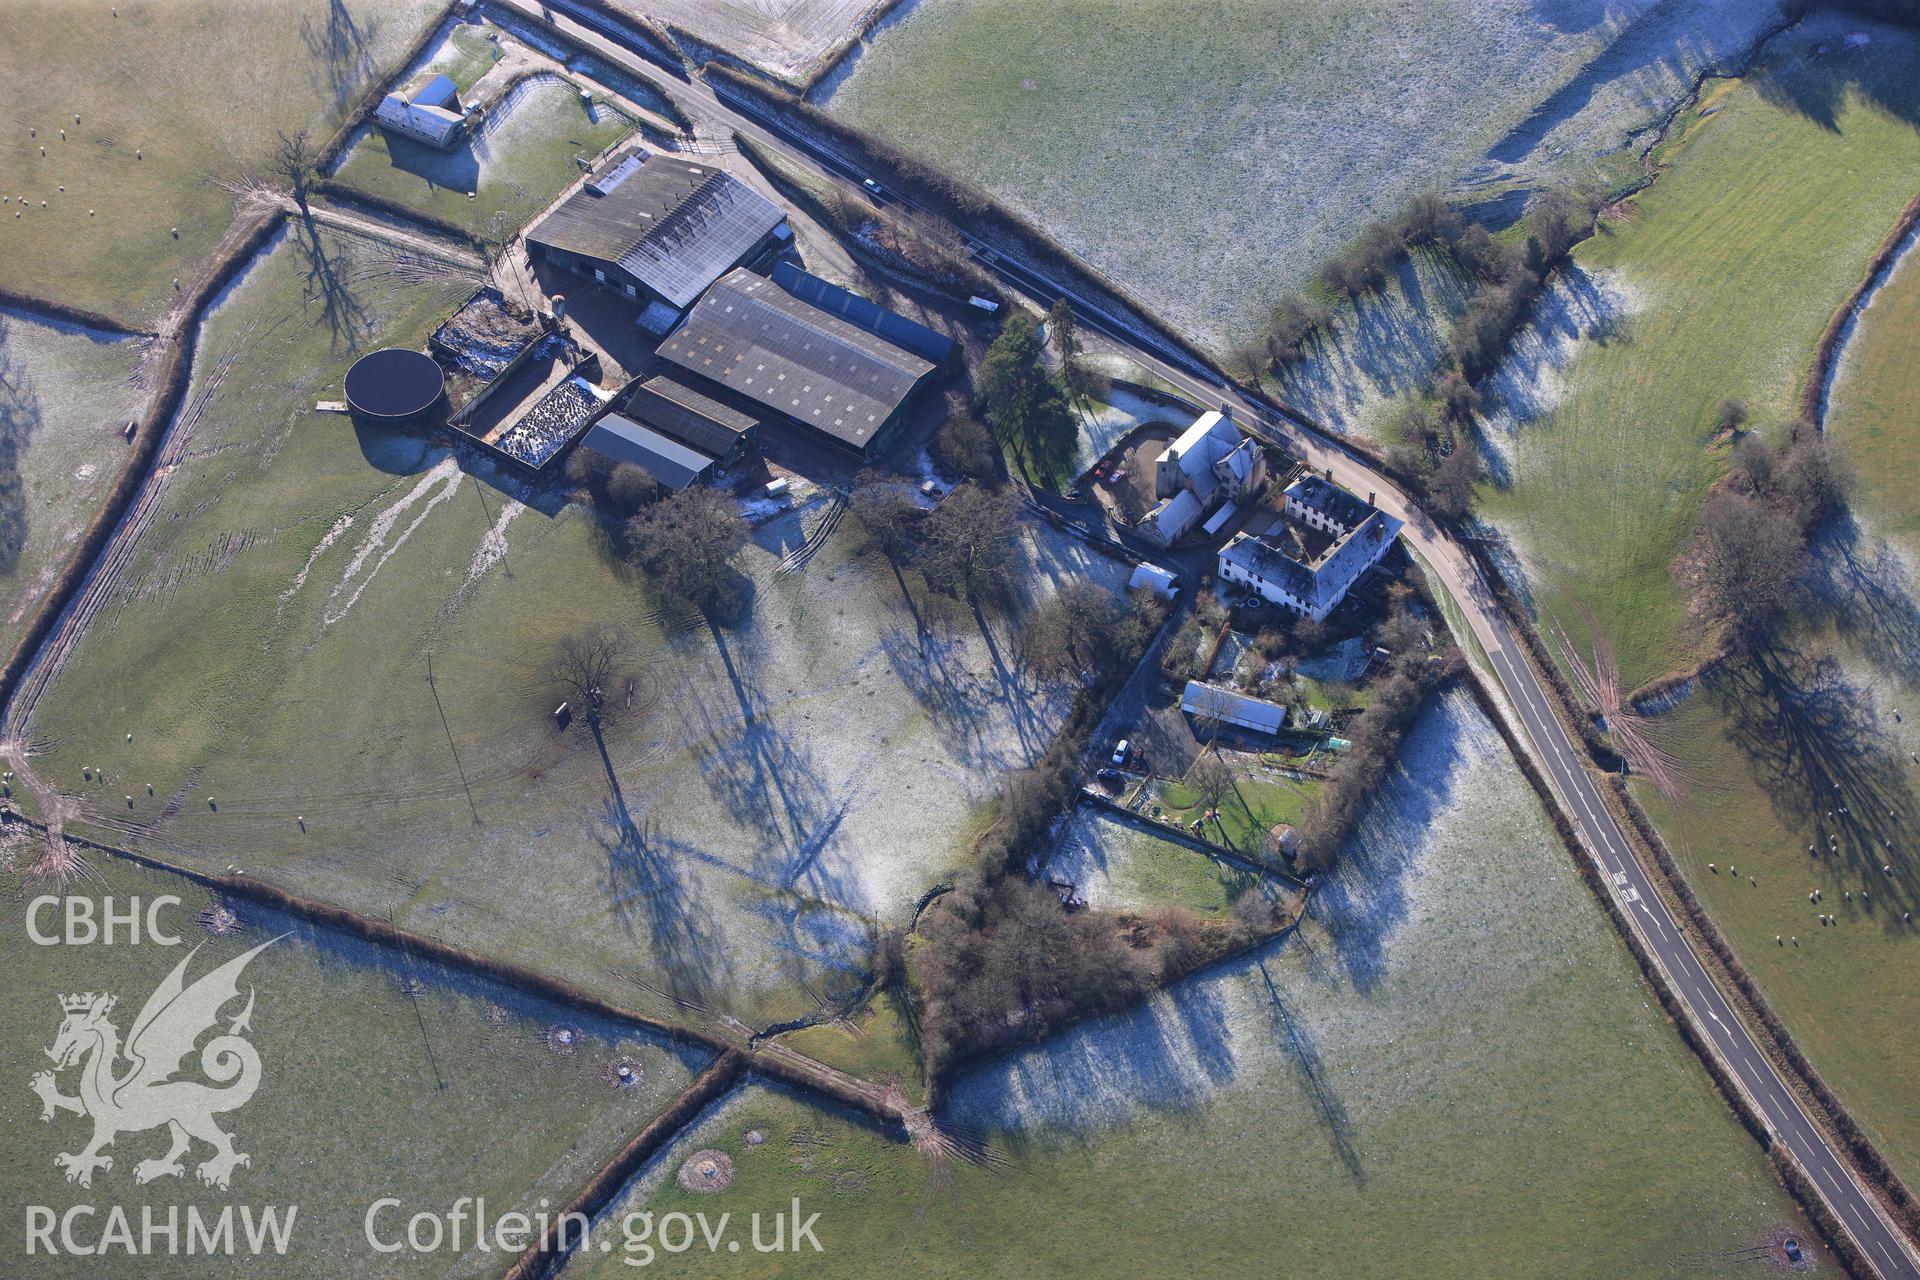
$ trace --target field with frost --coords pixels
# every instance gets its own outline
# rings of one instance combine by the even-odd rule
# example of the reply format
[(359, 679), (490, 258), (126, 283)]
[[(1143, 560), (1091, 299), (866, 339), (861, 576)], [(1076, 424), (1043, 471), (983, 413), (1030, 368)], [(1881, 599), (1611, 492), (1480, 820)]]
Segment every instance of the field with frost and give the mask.
[(1706, 488), (1723, 470), (1728, 442), (1716, 438), (1716, 406), (1729, 395), (1745, 401), (1756, 426), (1771, 436), (1793, 414), (1814, 344), (1920, 181), (1920, 84), (1909, 75), (1920, 39), (1836, 15), (1822, 15), (1770, 43), (1759, 71), (1742, 81), (1715, 81), (1658, 153), (1663, 175), (1618, 220), (1576, 250), (1577, 269), (1551, 298), (1512, 366), (1495, 380), (1490, 441), (1496, 482), (1483, 494), (1482, 515), (1513, 540), (1544, 616), (1582, 643), (1596, 629), (1611, 644), (1629, 689), (1698, 658), (1704, 643), (1670, 568)]
[[(315, 413), (358, 348), (418, 342), (473, 285), (457, 273), (432, 282), (363, 239), (322, 235), (334, 292), (315, 296), (307, 242), (284, 236), (211, 316), (187, 413), (130, 559), (101, 585), (90, 624), (41, 695), (14, 708), (42, 753), (31, 762), (86, 827), (156, 855), (218, 870), (233, 865), (300, 891), (637, 1001), (662, 992), (701, 1000), (754, 1022), (795, 1015), (865, 962), (869, 929), (897, 917), (962, 854), (1001, 771), (1036, 755), (1066, 710), (1072, 690), (1025, 671), (1007, 618), (975, 614), (859, 553), (849, 525), (795, 572), (781, 566), (830, 512), (822, 499), (761, 524), (736, 565), (753, 586), (750, 621), (719, 631), (662, 603), (612, 553), (592, 516), (414, 437)], [(560, 734), (548, 714), (562, 698), (546, 675), (560, 636), (603, 620), (627, 638), (629, 651), (602, 753), (582, 724)], [(1119, 585), (1121, 568), (1035, 526), (1024, 541), (1029, 597), (1071, 574)]]
[(1547, 181), (1618, 185), (1634, 166), (1628, 135), (1660, 118), (1702, 67), (1737, 60), (1778, 19), (1780, 5), (1711, 0), (1601, 4), (1572, 0), (1525, 3), (1286, 0), (1219, 6), (1197, 23), (1189, 6), (1165, 0), (1119, 5), (1092, 0), (1037, 7), (1008, 0), (922, 0), (880, 27), (869, 44), (824, 83), (818, 95), (834, 113), (938, 161), (1016, 207), (1187, 333), (1227, 351), (1281, 294), (1299, 287), (1364, 224), (1425, 189), (1510, 210), (1510, 194)]
[[(1815, 342), (1920, 181), (1920, 92), (1909, 73), (1920, 47), (1915, 37), (1826, 14), (1773, 42), (1755, 76), (1713, 84), (1659, 156), (1665, 170), (1622, 221), (1577, 250), (1578, 263), (1497, 383), (1484, 433), (1496, 477), (1481, 510), (1509, 538), (1543, 624), (1562, 626), (1583, 648), (1594, 633), (1611, 643), (1629, 687), (1697, 659), (1706, 643), (1669, 568), (1702, 494), (1726, 464), (1713, 416), (1721, 396), (1741, 396), (1768, 439), (1794, 413)], [(1639, 782), (1639, 793), (1697, 893), (1809, 1058), (1905, 1177), (1920, 1163), (1920, 1122), (1900, 1066), (1914, 1055), (1916, 934), (1901, 917), (1920, 895), (1908, 834), (1920, 814), (1910, 754), (1919, 744), (1894, 716), (1920, 684), (1914, 573), (1896, 546), (1911, 492), (1879, 480), (1910, 472), (1909, 437), (1887, 411), (1911, 376), (1911, 332), (1877, 336), (1872, 307), (1845, 354), (1829, 407), (1831, 436), (1864, 474), (1859, 516), (1815, 538), (1815, 621), (1761, 652), (1736, 656), (1647, 729), (1649, 738), (1679, 762), (1672, 796)], [(1901, 307), (1898, 289), (1881, 293), (1891, 316)]]
[(40, 322), (23, 313), (0, 310), (0, 651), (10, 650), (31, 614), (73, 552), (74, 543), (103, 502), (131, 450), (121, 432), (140, 405), (133, 379), (139, 354), (135, 342), (62, 324)]
[[(375, 1257), (364, 1235), (368, 1205), (385, 1195), (414, 1207), (379, 1220), (383, 1237), (399, 1234), (415, 1208), (447, 1209), (459, 1196), (486, 1196), (493, 1214), (567, 1200), (627, 1138), (684, 1089), (705, 1058), (613, 1025), (585, 1019), (518, 993), (249, 906), (231, 903), (240, 931), (214, 935), (200, 917), (216, 903), (205, 890), (174, 876), (104, 860), (75, 892), (95, 901), (176, 895), (182, 905), (161, 908), (160, 923), (184, 945), (38, 946), (25, 939), (20, 879), (0, 873), (8, 904), (0, 951), (9, 978), (0, 992), (0, 1016), (9, 1030), (0, 1054), (9, 1084), (0, 1099), (0, 1186), (14, 1205), (102, 1205), (90, 1228), (97, 1235), (109, 1203), (125, 1207), (138, 1238), (143, 1207), (165, 1222), (169, 1206), (215, 1215), (227, 1204), (297, 1206), (287, 1257), (192, 1257), (158, 1248), (137, 1263), (137, 1274), (157, 1280), (227, 1280), (266, 1275), (319, 1280), (363, 1272), (375, 1260), (382, 1276), (488, 1280), (500, 1274), (499, 1258), (463, 1250)], [(119, 998), (111, 1019), (125, 1037), (148, 996), (196, 944), (187, 982), (271, 939), (244, 971), (240, 997), (223, 1011), (222, 1030), (253, 993), (249, 1039), (260, 1057), (259, 1087), (251, 1099), (218, 1120), (252, 1162), (233, 1171), (226, 1191), (200, 1185), (195, 1169), (212, 1151), (196, 1142), (180, 1176), (136, 1183), (136, 1165), (166, 1153), (167, 1131), (123, 1132), (109, 1150), (114, 1162), (86, 1188), (68, 1184), (53, 1155), (81, 1149), (91, 1128), (85, 1119), (62, 1113), (46, 1124), (26, 1081), (51, 1065), (43, 1053), (61, 1024), (60, 994), (104, 990)], [(25, 1274), (50, 1277), (96, 1276), (124, 1263), (118, 1253), (106, 1258), (34, 1258)], [(0, 1232), (0, 1246), (16, 1257), (25, 1252), (17, 1213)], [(624, 1060), (634, 1083), (617, 1087), (615, 1068)], [(76, 1092), (75, 1071), (58, 1079), (62, 1093)]]
[[(1134, 1013), (1089, 1024), (1046, 1045), (976, 1069), (957, 1081), (941, 1120), (987, 1139), (1004, 1168), (955, 1164), (936, 1177), (919, 1155), (843, 1118), (758, 1087), (734, 1095), (660, 1156), (610, 1212), (770, 1211), (795, 1196), (820, 1216), (821, 1258), (720, 1258), (713, 1274), (978, 1275), (1006, 1259), (1045, 1274), (1274, 1274), (1275, 1256), (1339, 1257), (1341, 1275), (1476, 1274), (1603, 1276), (1709, 1273), (1776, 1230), (1806, 1231), (1761, 1157), (1652, 1004), (1488, 722), (1457, 692), (1421, 716), (1399, 769), (1297, 936), (1177, 986)], [(679, 1164), (699, 1148), (720, 1148), (735, 1160), (736, 1183), (720, 1194), (692, 1195), (674, 1184)], [(621, 1275), (619, 1253), (577, 1259), (568, 1280)]]

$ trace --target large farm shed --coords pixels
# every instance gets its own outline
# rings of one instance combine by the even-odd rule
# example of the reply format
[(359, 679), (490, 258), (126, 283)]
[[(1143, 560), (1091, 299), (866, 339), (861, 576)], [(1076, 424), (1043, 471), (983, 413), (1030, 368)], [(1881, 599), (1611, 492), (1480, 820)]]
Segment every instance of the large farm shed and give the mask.
[(937, 365), (874, 332), (792, 294), (769, 279), (738, 268), (717, 281), (659, 348), (658, 355), (690, 374), (744, 398), (838, 446), (869, 457), (884, 449), (913, 394), (932, 379)]
[(789, 237), (783, 211), (730, 174), (680, 157), (631, 149), (612, 160), (526, 232), (529, 253), (610, 286), (662, 313), (661, 331), (720, 276)]

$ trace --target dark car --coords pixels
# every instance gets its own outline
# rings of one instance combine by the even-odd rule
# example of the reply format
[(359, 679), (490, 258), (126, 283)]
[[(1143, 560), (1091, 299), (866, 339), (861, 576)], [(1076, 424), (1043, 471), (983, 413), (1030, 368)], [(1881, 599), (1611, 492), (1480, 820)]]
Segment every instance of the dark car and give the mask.
[(1117, 769), (1109, 767), (1101, 769), (1096, 776), (1099, 782), (1111, 789), (1118, 790), (1125, 784), (1125, 776)]

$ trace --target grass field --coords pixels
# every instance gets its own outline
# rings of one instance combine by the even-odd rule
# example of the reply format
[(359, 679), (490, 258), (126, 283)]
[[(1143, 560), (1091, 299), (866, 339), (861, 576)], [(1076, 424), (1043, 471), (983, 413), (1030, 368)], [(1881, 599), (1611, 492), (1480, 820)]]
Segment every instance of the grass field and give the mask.
[(72, 544), (96, 512), (130, 454), (122, 429), (135, 414), (139, 396), (132, 380), (138, 359), (136, 343), (66, 325), (43, 323), (22, 314), (0, 311), (0, 447), (19, 486), (0, 483), (0, 648), (10, 651), (28, 618), (72, 553)]
[[(182, 905), (161, 909), (160, 922), (185, 945), (34, 945), (25, 937), (23, 885), (11, 874), (0, 948), (8, 976), (0, 1006), (8, 1032), (0, 1049), (9, 1084), (0, 1111), (0, 1184), (13, 1205), (123, 1205), (138, 1231), (142, 1206), (193, 1205), (212, 1215), (226, 1204), (298, 1206), (287, 1257), (166, 1257), (164, 1246), (137, 1264), (138, 1275), (156, 1277), (340, 1277), (377, 1263), (382, 1276), (495, 1277), (503, 1270), (500, 1256), (461, 1251), (373, 1256), (362, 1222), (375, 1199), (392, 1195), (410, 1207), (380, 1222), (399, 1231), (415, 1210), (445, 1211), (458, 1197), (487, 1195), (494, 1214), (564, 1200), (690, 1081), (702, 1058), (484, 983), (240, 904), (243, 933), (213, 938), (198, 919), (214, 902), (204, 890), (171, 876), (105, 861), (77, 892), (101, 904), (176, 894)], [(250, 1038), (262, 1061), (258, 1093), (219, 1121), (251, 1163), (234, 1171), (228, 1191), (201, 1186), (192, 1167), (211, 1153), (196, 1143), (183, 1178), (135, 1184), (135, 1165), (166, 1151), (166, 1131), (124, 1132), (109, 1151), (115, 1162), (86, 1188), (68, 1184), (52, 1157), (81, 1149), (91, 1129), (83, 1118), (62, 1113), (45, 1125), (27, 1079), (50, 1065), (43, 1053), (61, 1023), (60, 995), (105, 990), (119, 998), (111, 1019), (126, 1036), (150, 991), (198, 944), (187, 981), (276, 936), (245, 971), (241, 990), (255, 993)], [(121, 1259), (38, 1257), (26, 1265), (36, 1277), (99, 1275)], [(0, 1228), (0, 1250), (23, 1256), (22, 1215), (15, 1211)], [(617, 1088), (608, 1076), (623, 1058), (634, 1069), (634, 1085)], [(555, 1051), (549, 1032), (573, 1028), (571, 1052)], [(68, 1070), (57, 1083), (74, 1094), (77, 1074)], [(58, 935), (58, 908), (39, 922)], [(199, 1078), (191, 1056), (183, 1079)], [(242, 1006), (224, 1009), (222, 1028)]]
[(1713, 84), (1660, 152), (1665, 174), (1609, 230), (1579, 246), (1577, 264), (1597, 289), (1632, 301), (1601, 309), (1614, 319), (1592, 327), (1556, 373), (1552, 408), (1512, 430), (1504, 447), (1512, 487), (1487, 491), (1482, 512), (1517, 543), (1543, 621), (1560, 624), (1583, 647), (1592, 626), (1611, 644), (1628, 688), (1687, 664), (1704, 646), (1669, 568), (1705, 489), (1724, 467), (1725, 444), (1713, 441), (1715, 407), (1724, 396), (1740, 396), (1765, 431), (1790, 417), (1815, 342), (1920, 180), (1920, 82), (1910, 76), (1920, 39), (1877, 27), (1863, 46), (1846, 40), (1859, 23), (1818, 17), (1769, 45), (1763, 70), (1746, 80)]
[(1487, 202), (1543, 181), (1580, 180), (1614, 186), (1632, 169), (1627, 133), (1660, 117), (1701, 66), (1738, 57), (1779, 15), (1775, 3), (1577, 4), (1284, 0), (1214, 6), (1198, 21), (1191, 6), (1171, 0), (1026, 5), (1009, 0), (926, 0), (883, 28), (856, 62), (830, 79), (828, 108), (972, 179), (1029, 216), (1189, 334), (1228, 351), (1281, 295), (1300, 286), (1365, 223), (1427, 188)]
[(222, 186), (266, 167), (278, 131), (310, 130), (318, 144), (330, 135), (367, 89), (387, 75), (439, 7), (427, 0), (265, 0), (240, 6), (230, 0), (183, 0), (173, 4), (110, 4), (25, 0), (9, 5), (0, 53), (0, 118), (8, 122), (0, 160), (8, 203), (0, 206), (0, 284), (107, 314), (130, 324), (152, 326), (173, 300), (172, 279), (190, 279), (232, 220), (232, 198)]
[(1920, 254), (1909, 248), (1861, 314), (1846, 347), (1831, 391), (1827, 428), (1829, 437), (1844, 452), (1860, 483), (1852, 504), (1871, 530), (1899, 543), (1909, 557), (1920, 556), (1920, 495), (1913, 478), (1913, 460), (1920, 455), (1920, 363), (1915, 335), (1920, 333)]
[[(1910, 76), (1920, 39), (1823, 16), (1775, 42), (1759, 75), (1712, 85), (1662, 154), (1665, 173), (1625, 219), (1578, 251), (1581, 268), (1506, 385), (1529, 411), (1509, 415), (1487, 432), (1512, 488), (1487, 494), (1486, 511), (1515, 538), (1542, 621), (1562, 625), (1584, 648), (1594, 627), (1613, 645), (1628, 687), (1687, 664), (1705, 648), (1668, 569), (1703, 492), (1724, 466), (1725, 444), (1711, 441), (1716, 401), (1740, 395), (1768, 434), (1793, 412), (1815, 341), (1920, 180), (1920, 86)], [(1639, 783), (1639, 793), (1693, 886), (1804, 1051), (1906, 1178), (1920, 1168), (1920, 1112), (1903, 1081), (1914, 1052), (1916, 936), (1898, 918), (1913, 905), (1917, 872), (1904, 845), (1916, 809), (1903, 730), (1891, 717), (1916, 683), (1911, 573), (1880, 540), (1911, 518), (1910, 437), (1899, 411), (1912, 334), (1861, 324), (1833, 397), (1833, 434), (1864, 476), (1861, 525), (1817, 540), (1819, 585), (1840, 624), (1724, 670), (1652, 727), (1652, 739), (1680, 762), (1677, 799)], [(1902, 290), (1883, 293), (1886, 317), (1900, 314)], [(1838, 836), (1840, 852), (1809, 856)]]
[(476, 232), (499, 230), (502, 239), (518, 230), (580, 176), (579, 158), (590, 162), (633, 132), (633, 122), (613, 107), (599, 102), (586, 108), (570, 83), (556, 75), (544, 74), (523, 81), (509, 92), (475, 134), (445, 153), (374, 128), (353, 145), (334, 177), (343, 184), (396, 202)]
[[(1315, 780), (1291, 781), (1275, 773), (1265, 777), (1253, 777), (1238, 769), (1234, 789), (1220, 804), (1218, 822), (1208, 821), (1203, 832), (1207, 839), (1221, 842), (1252, 857), (1264, 854), (1266, 834), (1276, 823), (1298, 823), (1321, 784)], [(1180, 782), (1162, 782), (1155, 787), (1152, 802), (1184, 828), (1205, 812), (1205, 799), (1194, 789)]]
[[(971, 611), (896, 576), (846, 534), (828, 539), (801, 573), (779, 567), (829, 512), (823, 499), (761, 525), (737, 563), (753, 588), (750, 622), (719, 632), (661, 603), (613, 556), (594, 518), (406, 435), (366, 430), (311, 408), (334, 394), (355, 346), (418, 343), (473, 284), (456, 273), (430, 283), (369, 241), (323, 235), (334, 292), (315, 296), (306, 242), (284, 238), (211, 317), (196, 377), (205, 408), (188, 426), (188, 462), (166, 475), (154, 517), (98, 616), (32, 715), (30, 732), (50, 748), (33, 765), (77, 806), (79, 822), (148, 851), (217, 868), (233, 864), (297, 890), (635, 1001), (689, 995), (756, 1023), (798, 1016), (864, 964), (871, 925), (900, 914), (963, 853), (1002, 769), (1036, 754), (1066, 710), (1071, 690), (1023, 670), (1010, 621), (990, 614), (985, 635)], [(606, 726), (605, 761), (583, 726), (558, 735), (548, 714), (562, 698), (544, 674), (560, 635), (602, 620), (628, 638), (630, 680)], [(1035, 526), (1026, 545), (1029, 593), (1071, 574), (1118, 584), (1124, 569)]]
[[(1651, 1003), (1494, 733), (1462, 694), (1422, 715), (1399, 773), (1295, 938), (1192, 979), (1133, 1014), (1086, 1025), (1043, 1047), (979, 1068), (958, 1081), (942, 1118), (986, 1136), (1011, 1166), (997, 1171), (957, 1163), (937, 1179), (920, 1156), (851, 1122), (758, 1087), (736, 1096), (648, 1168), (615, 1211), (770, 1213), (797, 1195), (818, 1221), (824, 1255), (702, 1258), (703, 1274), (881, 1276), (1192, 1274), (1267, 1276), (1330, 1266), (1344, 1276), (1467, 1275), (1642, 1276), (1723, 1274), (1728, 1252), (1802, 1225), (1762, 1159)], [(736, 1183), (721, 1194), (687, 1194), (672, 1179), (697, 1148), (720, 1148), (735, 1160)], [(567, 1280), (623, 1274), (617, 1254), (577, 1259)]]

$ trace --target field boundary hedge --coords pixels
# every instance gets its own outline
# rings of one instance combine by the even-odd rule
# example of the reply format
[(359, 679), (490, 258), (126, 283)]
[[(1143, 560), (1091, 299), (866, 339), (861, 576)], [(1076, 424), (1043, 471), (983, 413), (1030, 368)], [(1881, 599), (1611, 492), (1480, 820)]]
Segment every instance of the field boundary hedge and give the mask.
[(1902, 244), (1920, 223), (1920, 192), (1904, 206), (1898, 219), (1870, 260), (1862, 278), (1831, 318), (1818, 343), (1801, 391), (1799, 415), (1824, 433), (1824, 411), (1827, 387), (1842, 338), (1865, 298), (1891, 269), (1899, 258)]
[(537, 1242), (521, 1254), (503, 1280), (544, 1280), (571, 1252), (566, 1243), (569, 1216), (580, 1213), (590, 1223), (607, 1208), (641, 1167), (675, 1138), (711, 1104), (719, 1099), (747, 1074), (748, 1060), (739, 1050), (729, 1048), (707, 1066), (673, 1102), (629, 1140), (554, 1217), (553, 1223)]
[(1762, 1148), (1788, 1192), (1818, 1232), (1843, 1271), (1854, 1280), (1873, 1280), (1875, 1274), (1789, 1153), (1773, 1142), (1766, 1125), (1718, 1055), (1700, 1034), (1684, 1006), (1677, 1000), (1664, 974), (1626, 918), (1581, 841), (1558, 796), (1539, 769), (1502, 712), (1482, 673), (1470, 664), (1468, 684), (1480, 709), (1492, 720), (1519, 769), (1539, 799), (1575, 869), (1631, 955), (1644, 982), (1685, 1045), (1701, 1063), (1721, 1101)]
[(176, 314), (167, 320), (172, 338), (163, 340), (165, 350), (157, 370), (153, 395), (133, 430), (133, 454), (121, 470), (103, 504), (78, 539), (66, 563), (43, 596), (0, 670), (0, 709), (7, 709), (22, 677), (138, 493), (190, 383), (202, 313), (211, 300), (263, 249), (285, 216), (280, 209), (247, 214), (230, 226), (227, 239), (201, 271)]
[(0, 307), (41, 315), (55, 321), (86, 328), (121, 337), (147, 338), (155, 336), (153, 331), (140, 329), (101, 313), (6, 288), (0, 286)]

